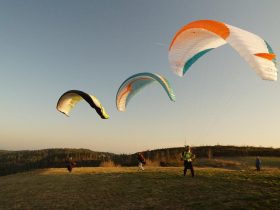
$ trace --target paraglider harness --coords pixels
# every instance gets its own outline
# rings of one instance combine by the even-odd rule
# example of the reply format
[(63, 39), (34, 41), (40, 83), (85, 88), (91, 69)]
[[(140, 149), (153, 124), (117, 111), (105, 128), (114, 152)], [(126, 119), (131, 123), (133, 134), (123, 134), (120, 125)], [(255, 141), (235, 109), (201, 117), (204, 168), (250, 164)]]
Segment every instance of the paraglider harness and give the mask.
[(191, 163), (193, 158), (195, 158), (195, 155), (189, 151), (183, 151), (182, 154), (182, 158), (184, 161), (185, 162)]

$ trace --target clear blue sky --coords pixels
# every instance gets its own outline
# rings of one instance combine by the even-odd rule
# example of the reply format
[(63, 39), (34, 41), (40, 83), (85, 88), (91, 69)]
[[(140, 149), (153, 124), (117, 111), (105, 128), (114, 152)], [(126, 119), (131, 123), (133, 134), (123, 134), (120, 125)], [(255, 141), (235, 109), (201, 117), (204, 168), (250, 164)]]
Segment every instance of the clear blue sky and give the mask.
[[(224, 1), (220, 0), (198, 0), (194, 1), (180, 0), (171, 1), (167, 0), (90, 0), (86, 1), (56, 0), (41, 1), (35, 0), (7, 0), (0, 3), (0, 148), (13, 150), (53, 148), (60, 147), (83, 148), (120, 153), (129, 153), (149, 149), (183, 146), (185, 142), (192, 145), (247, 145), (280, 147), (280, 87), (279, 82), (262, 81), (243, 59), (231, 47), (227, 45), (212, 51), (195, 63), (182, 79), (170, 71), (168, 60), (168, 46), (177, 30), (191, 21), (201, 19), (211, 19), (221, 21), (247, 30), (257, 34), (267, 40), (278, 55), (280, 46), (279, 12), (280, 4), (278, 0), (261, 1), (249, 0)], [(115, 95), (120, 85), (127, 77), (140, 72), (148, 72), (159, 73), (168, 79), (174, 90), (177, 100), (174, 104), (170, 101), (163, 89), (157, 84), (150, 85), (132, 99), (125, 113), (118, 112), (115, 106)], [(56, 111), (56, 103), (61, 94), (70, 89), (78, 89), (97, 96), (111, 117), (109, 120), (103, 120), (84, 102), (77, 105), (69, 118)]]

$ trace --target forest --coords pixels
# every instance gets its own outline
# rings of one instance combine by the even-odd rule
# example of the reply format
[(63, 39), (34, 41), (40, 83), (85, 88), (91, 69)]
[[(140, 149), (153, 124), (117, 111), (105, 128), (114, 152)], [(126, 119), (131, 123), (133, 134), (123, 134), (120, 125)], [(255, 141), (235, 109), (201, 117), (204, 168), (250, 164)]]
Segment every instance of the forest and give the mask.
[[(27, 150), (19, 151), (10, 151), (0, 150), (0, 176), (36, 169), (49, 168), (61, 168), (66, 166), (66, 162), (71, 156), (76, 163), (76, 167), (88, 167), (111, 166), (137, 166), (137, 153), (131, 154), (117, 154), (105, 152), (98, 152), (87, 149), (77, 149), (61, 148), (59, 149)], [(273, 157), (280, 157), (280, 148), (260, 147), (242, 146), (244, 147), (230, 146), (225, 146), (218, 145), (214, 146), (203, 146), (193, 147), (192, 151), (196, 156), (197, 159), (212, 159), (222, 157), (243, 157), (250, 156)], [(183, 147), (177, 147), (175, 148), (165, 148), (145, 151), (141, 151), (146, 159), (147, 164), (153, 166), (177, 166), (182, 164), (181, 158), (181, 154), (184, 149)]]

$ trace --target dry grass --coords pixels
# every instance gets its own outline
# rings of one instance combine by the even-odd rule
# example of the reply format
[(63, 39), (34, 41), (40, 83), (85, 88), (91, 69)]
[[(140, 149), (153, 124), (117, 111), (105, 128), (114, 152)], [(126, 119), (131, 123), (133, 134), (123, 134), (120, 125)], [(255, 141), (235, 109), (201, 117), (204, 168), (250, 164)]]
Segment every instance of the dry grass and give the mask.
[(204, 158), (206, 159), (197, 159), (195, 163), (195, 164), (200, 166), (201, 167), (207, 167), (224, 168), (236, 168), (242, 166), (241, 162), (234, 160), (217, 159), (208, 159)]
[(113, 161), (109, 160), (110, 161), (105, 161), (101, 162), (100, 167), (120, 167), (120, 165), (114, 163)]
[(1, 177), (0, 182), (0, 209), (77, 209), (81, 210), (86, 209), (279, 209), (280, 181), (280, 170), (275, 168), (267, 168), (258, 173), (254, 170), (247, 169), (242, 171), (238, 170), (219, 169), (209, 168), (196, 168), (196, 177), (192, 179), (188, 172), (186, 177), (182, 177), (182, 167), (145, 167), (145, 171), (139, 171), (137, 167), (100, 167), (96, 168), (74, 168), (72, 173), (68, 173), (67, 169), (46, 169), (17, 174)]
[(149, 159), (146, 159), (146, 165), (151, 166), (157, 166), (155, 167), (160, 166), (160, 162), (158, 161), (153, 161)]

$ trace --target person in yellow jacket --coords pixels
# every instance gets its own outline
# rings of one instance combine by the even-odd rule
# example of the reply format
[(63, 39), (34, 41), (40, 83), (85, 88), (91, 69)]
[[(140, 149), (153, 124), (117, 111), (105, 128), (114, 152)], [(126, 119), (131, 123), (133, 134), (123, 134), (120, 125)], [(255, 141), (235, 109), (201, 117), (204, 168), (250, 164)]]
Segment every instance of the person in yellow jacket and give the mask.
[(193, 167), (192, 162), (195, 157), (195, 155), (191, 152), (191, 148), (189, 146), (185, 146), (185, 150), (183, 151), (181, 156), (184, 162), (184, 176), (186, 176), (187, 169), (190, 169), (191, 170), (191, 174), (193, 178), (194, 176), (194, 171)]

